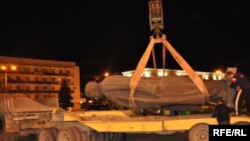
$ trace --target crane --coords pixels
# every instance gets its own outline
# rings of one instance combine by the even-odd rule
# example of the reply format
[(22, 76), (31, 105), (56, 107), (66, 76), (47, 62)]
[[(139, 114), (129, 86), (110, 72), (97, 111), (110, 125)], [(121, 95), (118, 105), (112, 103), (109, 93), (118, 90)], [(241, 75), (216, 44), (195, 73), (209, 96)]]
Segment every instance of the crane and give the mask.
[[(149, 17), (150, 29), (155, 32), (152, 33), (154, 34), (150, 36), (150, 41), (144, 53), (139, 61), (130, 81), (130, 86), (129, 103), (131, 107), (137, 106), (136, 105), (134, 100), (134, 96), (135, 90), (140, 80), (140, 78), (146, 66), (150, 56), (152, 53), (153, 62), (155, 71), (157, 69), (155, 56), (154, 45), (157, 43), (162, 43), (162, 51), (163, 67), (163, 71), (165, 68), (166, 50), (168, 50), (175, 60), (188, 75), (195, 85), (196, 85), (203, 95), (205, 100), (209, 99), (209, 94), (207, 89), (203, 81), (195, 72), (192, 68), (187, 62), (174, 48), (168, 41), (166, 35), (161, 32), (162, 31), (164, 27), (163, 12), (162, 4), (161, 0), (151, 0), (148, 2), (149, 10)], [(163, 73), (164, 75), (164, 70)]]

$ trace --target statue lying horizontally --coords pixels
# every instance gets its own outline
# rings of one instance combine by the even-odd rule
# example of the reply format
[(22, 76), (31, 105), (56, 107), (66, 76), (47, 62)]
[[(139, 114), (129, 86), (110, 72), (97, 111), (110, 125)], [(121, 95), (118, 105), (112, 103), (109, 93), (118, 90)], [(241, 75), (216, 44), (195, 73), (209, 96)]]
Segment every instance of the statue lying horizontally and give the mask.
[[(201, 104), (206, 101), (203, 94), (200, 91), (188, 76), (167, 76), (165, 77), (159, 77), (141, 78), (135, 91), (134, 97), (135, 103), (137, 107), (159, 107), (164, 105), (179, 104)], [(85, 87), (85, 95), (89, 97), (93, 98), (97, 100), (104, 96), (108, 98), (109, 100), (114, 102), (120, 105), (127, 107), (129, 106), (130, 82), (130, 77), (119, 75), (114, 75), (106, 78), (102, 81), (98, 83), (96, 82), (88, 82)], [(220, 96), (225, 94), (227, 89), (227, 82), (224, 80), (214, 81), (216, 80), (203, 80), (208, 90), (210, 96), (214, 96), (216, 95)]]

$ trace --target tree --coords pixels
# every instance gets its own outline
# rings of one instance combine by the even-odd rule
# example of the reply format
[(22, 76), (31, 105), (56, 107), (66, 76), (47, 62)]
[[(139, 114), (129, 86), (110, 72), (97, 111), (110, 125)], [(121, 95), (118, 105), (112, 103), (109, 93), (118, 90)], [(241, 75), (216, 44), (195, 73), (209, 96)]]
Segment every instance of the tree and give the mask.
[(66, 80), (63, 80), (60, 88), (58, 99), (59, 99), (59, 103), (60, 107), (66, 110), (67, 108), (73, 106), (73, 103), (70, 101), (74, 98), (71, 96), (71, 90)]

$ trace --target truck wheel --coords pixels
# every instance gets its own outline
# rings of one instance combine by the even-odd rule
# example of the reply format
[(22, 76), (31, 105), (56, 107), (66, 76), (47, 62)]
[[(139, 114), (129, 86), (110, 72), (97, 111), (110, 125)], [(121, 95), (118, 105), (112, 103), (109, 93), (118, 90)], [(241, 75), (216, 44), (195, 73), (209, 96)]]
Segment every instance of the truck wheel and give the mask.
[(19, 133), (18, 132), (14, 132), (10, 133), (5, 132), (5, 122), (3, 118), (0, 118), (0, 141), (17, 141), (19, 136)]
[(123, 134), (121, 133), (113, 133), (113, 135), (110, 139), (110, 141), (121, 141), (123, 138)]
[(0, 141), (4, 140), (5, 126), (5, 122), (2, 116), (1, 115), (0, 122)]
[(101, 132), (96, 132), (96, 133), (97, 140), (95, 141), (104, 141), (104, 134)]
[(57, 141), (75, 141), (75, 138), (73, 134), (70, 130), (64, 130), (66, 129), (62, 130), (59, 130), (57, 136)]
[(95, 131), (90, 131), (91, 141), (104, 141), (104, 133)]
[(81, 141), (82, 140), (81, 137), (81, 133), (79, 129), (75, 127), (67, 127), (66, 130), (71, 130), (68, 132), (72, 132), (73, 136), (74, 134), (75, 140), (73, 141)]
[(206, 124), (201, 123), (196, 125), (195, 125), (189, 130), (188, 135), (189, 141), (208, 141), (209, 137), (209, 126)]
[(103, 137), (104, 135), (103, 140), (104, 141), (110, 141), (111, 133), (112, 132), (103, 132)]
[(54, 127), (48, 129), (49, 131), (49, 133), (50, 131), (53, 136), (53, 141), (56, 141), (57, 136), (58, 132), (58, 129), (56, 128), (52, 128)]
[(250, 122), (242, 121), (238, 122), (237, 122), (232, 125), (250, 125)]
[(114, 134), (113, 132), (106, 132), (105, 135), (106, 140), (104, 141), (112, 141)]
[(54, 141), (53, 133), (47, 129), (43, 129), (39, 131), (38, 136), (38, 141)]
[(94, 130), (90, 131), (90, 135), (91, 141), (97, 141), (97, 138), (96, 131), (92, 131)]
[(19, 133), (15, 132), (11, 133), (5, 133), (3, 134), (3, 138), (0, 137), (0, 139), (3, 139), (0, 141), (17, 141), (19, 136)]
[(90, 134), (90, 132), (84, 131), (82, 132), (81, 133), (82, 141), (91, 141)]

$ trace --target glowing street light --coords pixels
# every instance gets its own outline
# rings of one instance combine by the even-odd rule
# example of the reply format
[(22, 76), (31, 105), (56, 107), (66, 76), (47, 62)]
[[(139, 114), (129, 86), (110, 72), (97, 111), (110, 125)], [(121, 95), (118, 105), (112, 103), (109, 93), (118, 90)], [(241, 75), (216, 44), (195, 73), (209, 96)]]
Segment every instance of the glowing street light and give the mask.
[(109, 75), (108, 71), (107, 73), (106, 71), (104, 74), (105, 77), (108, 77)]
[(1, 66), (1, 70), (2, 70), (6, 71), (7, 69), (7, 67), (5, 66)]
[[(4, 75), (5, 85), (5, 94), (9, 93), (8, 92), (7, 89), (8, 91), (8, 81), (7, 83), (8, 79), (8, 76), (7, 78), (8, 73), (7, 75), (8, 67), (4, 65), (2, 65), (1, 68), (2, 71), (4, 71)], [(17, 69), (15, 65), (11, 65), (10, 67), (10, 71), (16, 71)]]

